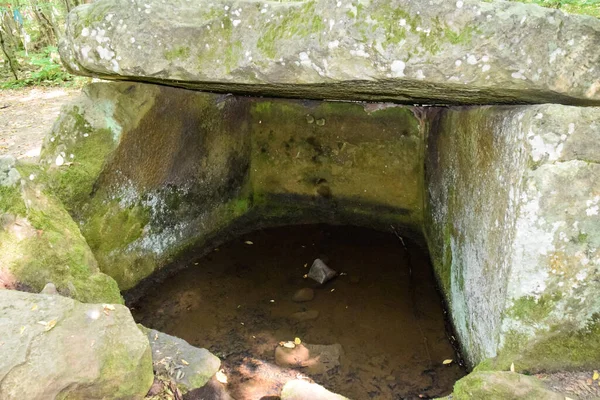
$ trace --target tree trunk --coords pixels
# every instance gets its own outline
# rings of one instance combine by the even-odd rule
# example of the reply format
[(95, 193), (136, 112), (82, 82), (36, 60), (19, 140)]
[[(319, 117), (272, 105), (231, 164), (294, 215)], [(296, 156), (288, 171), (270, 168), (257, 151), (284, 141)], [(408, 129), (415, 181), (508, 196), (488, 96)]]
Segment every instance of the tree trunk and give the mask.
[(10, 66), (11, 71), (15, 78), (15, 80), (18, 80), (18, 76), (17, 72), (18, 68), (18, 64), (15, 57), (10, 45), (5, 42), (3, 30), (0, 26), (0, 46), (4, 55), (8, 62), (9, 68)]
[(43, 36), (45, 37), (47, 45), (57, 45), (59, 37), (59, 32), (57, 28), (53, 22), (51, 17), (51, 13), (45, 13), (39, 5), (37, 0), (30, 0), (33, 10), (39, 25)]

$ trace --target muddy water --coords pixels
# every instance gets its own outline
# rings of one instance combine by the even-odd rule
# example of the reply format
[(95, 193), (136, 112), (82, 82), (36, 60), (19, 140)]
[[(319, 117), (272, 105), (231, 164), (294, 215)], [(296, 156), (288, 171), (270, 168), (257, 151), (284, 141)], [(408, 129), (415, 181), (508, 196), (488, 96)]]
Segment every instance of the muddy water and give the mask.
[[(443, 360), (458, 359), (447, 337), (441, 300), (437, 292), (427, 254), (408, 242), (406, 249), (396, 236), (355, 227), (299, 226), (259, 231), (241, 237), (192, 262), (189, 267), (161, 284), (134, 305), (134, 317), (142, 324), (182, 338), (195, 346), (207, 348), (222, 359), (224, 371), (228, 377), (227, 391), (236, 400), (276, 398), (285, 382), (301, 375), (352, 399), (404, 399), (433, 398), (450, 393), (454, 382), (466, 373), (455, 362), (444, 366)], [(311, 375), (301, 369), (280, 368), (275, 365), (274, 351), (280, 341), (293, 340), (297, 337), (309, 344), (341, 344), (344, 352), (340, 366), (320, 375)], [(341, 275), (322, 286), (304, 277), (314, 259), (320, 257)], [(315, 288), (315, 298), (301, 304), (291, 300), (295, 292), (304, 287)], [(300, 322), (289, 319), (293, 313), (318, 310), (318, 319)]]

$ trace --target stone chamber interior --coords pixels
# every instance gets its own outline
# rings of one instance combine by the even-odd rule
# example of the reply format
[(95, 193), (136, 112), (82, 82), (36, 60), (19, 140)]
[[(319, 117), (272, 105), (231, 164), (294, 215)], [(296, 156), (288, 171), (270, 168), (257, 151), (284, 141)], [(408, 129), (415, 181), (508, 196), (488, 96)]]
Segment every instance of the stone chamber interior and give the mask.
[[(220, 95), (134, 82), (96, 83), (85, 88), (81, 99), (65, 110), (46, 139), (40, 161), (44, 168), (43, 179), (77, 224), (101, 272), (115, 280), (139, 320), (181, 336), (204, 347), (234, 355), (226, 368), (269, 369), (267, 364), (251, 366), (281, 342), (298, 337), (310, 345), (343, 344), (344, 357), (351, 357), (357, 343), (342, 343), (351, 331), (362, 329), (360, 320), (351, 325), (342, 318), (345, 308), (362, 310), (366, 327), (387, 328), (373, 317), (409, 317), (410, 335), (396, 318), (388, 328), (372, 333), (385, 339), (369, 341), (387, 356), (401, 357), (402, 351), (391, 351), (416, 342), (408, 347), (421, 351), (412, 361), (433, 363), (396, 376), (391, 362), (374, 355), (345, 367), (362, 364), (369, 374), (369, 368), (389, 368), (379, 388), (344, 386), (347, 382), (331, 381), (343, 394), (346, 389), (373, 393), (392, 391), (399, 376), (411, 382), (410, 373), (421, 371), (414, 387), (403, 381), (418, 396), (431, 382), (457, 379), (463, 373), (450, 345), (434, 354), (444, 334), (441, 299), (444, 300), (466, 366), (507, 371), (513, 363), (517, 371), (530, 373), (558, 368), (593, 368), (597, 362), (591, 349), (597, 348), (596, 249), (600, 247), (597, 224), (592, 220), (600, 180), (593, 143), (597, 134), (597, 109), (552, 105), (419, 107), (386, 103), (329, 102)], [(306, 283), (304, 264), (327, 255), (333, 268), (347, 274), (316, 290), (314, 305), (297, 304), (289, 300)], [(196, 318), (206, 325), (201, 314), (205, 291), (212, 293), (210, 307), (216, 307), (207, 318), (223, 313), (225, 321), (238, 329), (220, 333), (195, 331), (188, 324)], [(413, 302), (411, 294), (421, 291), (427, 308), (433, 302), (438, 309), (434, 336), (421, 333), (427, 328), (418, 315), (429, 315)], [(253, 327), (245, 348), (227, 349), (232, 339)], [(291, 314), (319, 310), (319, 319), (289, 323)], [(408, 254), (420, 263), (410, 275), (405, 264)], [(334, 321), (339, 333), (318, 327), (319, 321)], [(68, 169), (56, 163), (70, 154), (75, 161)], [(371, 248), (365, 238), (378, 238), (381, 247)], [(364, 289), (366, 304), (351, 294)], [(223, 349), (210, 346), (209, 339), (223, 344)], [(431, 357), (423, 355), (425, 336)], [(379, 276), (395, 275), (396, 278), (371, 281)], [(396, 303), (399, 313), (391, 313), (390, 304)], [(240, 293), (252, 293), (251, 299), (240, 298)], [(253, 390), (239, 381), (239, 390)], [(260, 289), (272, 287), (277, 293), (268, 293)], [(406, 251), (397, 236), (409, 244)]]
[[(186, 268), (157, 285), (130, 306), (135, 319), (143, 325), (184, 339), (194, 346), (205, 348), (222, 359), (222, 370), (228, 378), (227, 391), (235, 400), (277, 398), (286, 381), (305, 376), (335, 392), (353, 399), (405, 399), (436, 398), (450, 393), (454, 383), (466, 373), (436, 285), (428, 255), (422, 246), (389, 232), (346, 226), (316, 225), (298, 225), (253, 231), (213, 249), (201, 258), (190, 258)], [(310, 279), (307, 274), (313, 262), (317, 257), (339, 272), (337, 277), (322, 285)], [(190, 399), (206, 396), (211, 386), (189, 393)], [(281, 345), (298, 337), (303, 342), (292, 350)], [(314, 291), (314, 297), (305, 293)]]

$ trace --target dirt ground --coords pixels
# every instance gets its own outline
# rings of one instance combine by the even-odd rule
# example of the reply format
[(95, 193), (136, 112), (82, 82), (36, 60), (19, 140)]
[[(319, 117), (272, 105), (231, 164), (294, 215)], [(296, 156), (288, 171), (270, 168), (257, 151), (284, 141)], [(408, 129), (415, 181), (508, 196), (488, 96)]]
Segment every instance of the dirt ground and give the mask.
[(81, 89), (75, 88), (32, 87), (12, 90), (0, 90), (0, 155), (10, 154), (18, 158), (38, 157), (44, 136), (50, 131), (54, 122), (59, 114), (61, 107), (77, 96)]

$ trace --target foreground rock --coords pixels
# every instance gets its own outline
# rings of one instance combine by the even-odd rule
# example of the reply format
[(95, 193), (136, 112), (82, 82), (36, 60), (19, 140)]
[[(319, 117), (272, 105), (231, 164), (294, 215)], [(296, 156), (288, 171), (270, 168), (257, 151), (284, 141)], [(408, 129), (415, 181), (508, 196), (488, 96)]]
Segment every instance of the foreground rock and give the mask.
[(149, 343), (145, 336), (137, 327), (128, 309), (122, 305), (108, 306), (93, 304), (83, 304), (68, 298), (56, 295), (32, 294), (9, 290), (0, 290), (0, 343), (2, 354), (0, 361), (0, 398), (8, 400), (26, 399), (30, 400), (62, 398), (71, 399), (141, 399), (145, 396), (153, 381), (152, 363)]
[(329, 391), (320, 385), (302, 380), (293, 380), (286, 383), (281, 394), (281, 400), (304, 400), (308, 399), (315, 400), (348, 400), (347, 398)]
[(548, 102), (571, 104), (600, 104), (600, 83), (598, 79), (600, 21), (594, 17), (574, 16), (556, 10), (510, 2), (391, 0), (379, 0), (361, 4), (335, 0), (273, 3), (257, 3), (253, 1), (197, 3), (184, 0), (171, 1), (149, 0), (141, 4), (116, 0), (102, 0), (76, 9), (69, 15), (65, 40), (60, 49), (63, 61), (77, 74), (98, 76), (109, 79), (133, 79), (214, 91), (306, 98), (358, 100), (394, 100), (415, 103), (485, 103)]
[(84, 302), (99, 302), (118, 303), (122, 302), (117, 284), (112, 278), (100, 272), (95, 258), (76, 224), (65, 210), (59, 200), (49, 193), (45, 185), (36, 183), (40, 180), (41, 171), (37, 167), (30, 165), (16, 165), (13, 157), (0, 158), (0, 288), (24, 287), (37, 292), (41, 291), (48, 283), (54, 284), (57, 292)]
[(141, 328), (146, 333), (151, 345), (154, 370), (157, 375), (167, 376), (174, 381), (183, 393), (205, 386), (216, 373), (219, 369), (221, 364), (219, 358), (215, 356), (205, 349), (197, 348), (188, 344), (185, 340), (175, 337), (166, 334), (152, 329)]
[(556, 400), (564, 400), (568, 398), (563, 395), (552, 391), (544, 387), (541, 381), (533, 377), (510, 372), (473, 372), (456, 383), (452, 395), (452, 399), (461, 400), (479, 399), (494, 400), (512, 400), (533, 399)]

